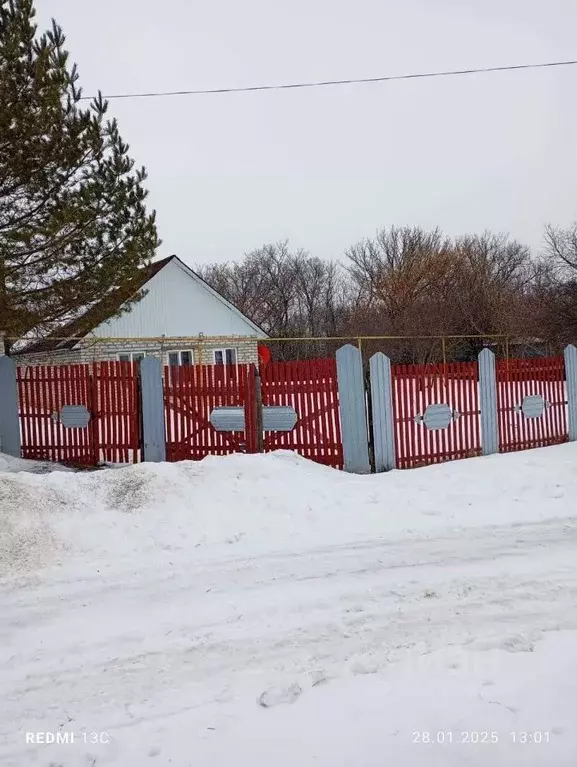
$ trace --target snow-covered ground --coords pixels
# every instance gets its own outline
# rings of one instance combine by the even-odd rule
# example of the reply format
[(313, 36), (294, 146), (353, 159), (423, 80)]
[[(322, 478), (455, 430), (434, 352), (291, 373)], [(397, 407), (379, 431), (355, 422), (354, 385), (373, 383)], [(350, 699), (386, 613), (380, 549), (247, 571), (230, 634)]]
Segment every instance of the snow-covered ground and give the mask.
[[(211, 767), (352, 767), (573, 766), (577, 761), (577, 445), (470, 460), (377, 476), (354, 477), (306, 461), (288, 453), (210, 458), (198, 463), (127, 466), (113, 471), (29, 473), (29, 465), (6, 461), (0, 479), (0, 764), (12, 767), (141, 767), (145, 765)], [(75, 742), (41, 743), (51, 738)]]
[(60, 471), (70, 471), (72, 470), (62, 466), (55, 467), (52, 463), (41, 461), (36, 461), (13, 457), (0, 452), (0, 474), (5, 473), (11, 473), (26, 472), (38, 474), (44, 474), (53, 472), (56, 468)]

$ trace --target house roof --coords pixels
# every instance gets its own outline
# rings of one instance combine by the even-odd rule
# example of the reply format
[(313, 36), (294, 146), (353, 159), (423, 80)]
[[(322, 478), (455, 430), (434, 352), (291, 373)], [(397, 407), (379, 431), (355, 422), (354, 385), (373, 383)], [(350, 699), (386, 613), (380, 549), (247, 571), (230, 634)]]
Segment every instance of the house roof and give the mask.
[[(71, 349), (82, 339), (97, 327), (116, 315), (123, 304), (144, 288), (148, 282), (170, 262), (176, 261), (180, 267), (194, 279), (203, 285), (209, 292), (250, 325), (258, 335), (266, 336), (265, 332), (248, 318), (236, 307), (229, 302), (176, 256), (172, 255), (142, 268), (137, 278), (131, 281), (111, 295), (95, 305), (80, 317), (57, 329), (43, 340), (33, 342), (17, 352), (17, 354), (41, 353), (59, 350)], [(106, 306), (105, 312), (102, 306)]]

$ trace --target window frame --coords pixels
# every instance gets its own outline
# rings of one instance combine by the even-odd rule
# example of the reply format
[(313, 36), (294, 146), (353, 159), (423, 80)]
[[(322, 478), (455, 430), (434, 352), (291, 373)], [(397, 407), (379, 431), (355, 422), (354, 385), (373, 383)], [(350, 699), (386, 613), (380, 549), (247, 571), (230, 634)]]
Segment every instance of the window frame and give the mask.
[[(193, 349), (176, 349), (167, 351), (167, 363), (170, 368), (175, 366), (170, 363), (170, 356), (176, 354), (178, 355), (178, 363), (175, 367), (189, 367), (195, 365), (195, 357)], [(182, 354), (186, 353), (190, 355), (190, 365), (183, 365), (182, 360)]]
[[(142, 359), (148, 356), (155, 356), (155, 352), (151, 350), (142, 350), (144, 351), (124, 352), (120, 352), (116, 354), (117, 361), (122, 362), (129, 362), (134, 363), (139, 360), (135, 360), (135, 356), (136, 356)], [(123, 357), (129, 357), (129, 360), (121, 359)]]
[[(238, 352), (237, 347), (224, 347), (222, 348), (217, 348), (212, 350), (213, 365), (232, 366), (230, 365), (238, 366)], [(234, 352), (234, 362), (226, 362), (226, 352), (230, 351)], [(216, 361), (216, 357), (217, 353), (221, 353), (223, 359), (222, 363)]]

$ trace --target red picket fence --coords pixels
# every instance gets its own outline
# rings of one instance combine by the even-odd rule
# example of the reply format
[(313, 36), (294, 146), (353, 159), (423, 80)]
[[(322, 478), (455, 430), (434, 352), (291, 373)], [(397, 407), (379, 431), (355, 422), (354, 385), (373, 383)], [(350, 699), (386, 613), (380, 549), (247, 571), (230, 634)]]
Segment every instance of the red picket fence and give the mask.
[(97, 397), (96, 422), (96, 433), (100, 450), (100, 460), (109, 463), (137, 463), (140, 459), (140, 401), (137, 363), (124, 362), (100, 362), (92, 365), (92, 373), (96, 386)]
[(332, 358), (291, 362), (275, 362), (264, 366), (261, 371), (262, 402), (264, 406), (289, 406), (295, 409), (299, 420), (291, 432), (265, 432), (265, 451), (281, 449), (293, 450), (301, 455), (319, 463), (341, 469), (343, 465), (343, 452), (340, 425), (336, 363)]
[[(416, 365), (392, 365), (393, 405), (395, 428), (395, 440), (397, 467), (402, 469), (480, 455), (481, 450), (478, 385), (478, 366), (476, 362)], [(446, 429), (430, 430), (419, 420), (429, 405), (446, 403), (456, 416)]]
[(98, 447), (93, 432), (93, 421), (88, 429), (70, 429), (57, 422), (57, 415), (64, 405), (85, 405), (92, 414), (95, 409), (95, 394), (89, 366), (85, 365), (73, 365), (64, 367), (38, 367), (18, 368), (17, 373), (21, 425), (22, 453), (24, 458), (91, 465), (98, 463), (97, 454)]
[(247, 441), (244, 432), (221, 432), (214, 429), (209, 420), (211, 411), (218, 406), (245, 406), (245, 401), (253, 395), (249, 391), (249, 365), (194, 365), (194, 366), (165, 367), (164, 376), (165, 417), (168, 461), (199, 460), (209, 455), (222, 455), (245, 451)]
[[(102, 462), (119, 463), (136, 462), (140, 456), (138, 383), (136, 365), (122, 362), (104, 362), (88, 365), (17, 367), (22, 449), (23, 458), (93, 466)], [(59, 422), (58, 414), (65, 405), (84, 405), (92, 415), (87, 428), (67, 428)]]
[[(23, 457), (27, 458), (93, 466), (101, 462), (124, 463), (140, 461), (141, 430), (138, 365), (124, 362), (102, 362), (89, 365), (19, 367), (17, 371)], [(458, 363), (392, 366), (393, 409), (396, 464), (401, 469), (481, 455), (478, 373), (477, 362)], [(255, 452), (258, 448), (255, 429), (256, 387), (256, 367), (249, 365), (196, 365), (164, 368), (164, 392), (167, 460), (174, 461), (240, 452)], [(343, 458), (336, 365), (334, 358), (289, 362), (271, 362), (261, 368), (261, 390), (263, 406), (293, 406), (299, 419), (291, 432), (264, 432), (264, 450), (291, 449), (311, 460), (337, 468), (343, 468)], [(568, 440), (565, 373), (563, 357), (496, 361), (499, 449), (506, 452), (555, 444)], [(217, 432), (210, 423), (210, 413), (216, 406), (234, 406), (244, 409), (246, 430), (235, 432)], [(86, 428), (66, 428), (58, 419), (64, 405), (84, 405), (92, 416)], [(422, 421), (429, 405), (446, 405), (448, 421), (446, 428), (431, 428)], [(533, 417), (521, 410), (524, 398), (540, 396), (545, 404), (544, 412)]]
[[(545, 358), (515, 359), (498, 360), (496, 366), (500, 452), (509, 452), (557, 444), (567, 441), (568, 435), (564, 359), (560, 356)], [(525, 396), (541, 395), (546, 404), (542, 417), (528, 418), (520, 411)]]

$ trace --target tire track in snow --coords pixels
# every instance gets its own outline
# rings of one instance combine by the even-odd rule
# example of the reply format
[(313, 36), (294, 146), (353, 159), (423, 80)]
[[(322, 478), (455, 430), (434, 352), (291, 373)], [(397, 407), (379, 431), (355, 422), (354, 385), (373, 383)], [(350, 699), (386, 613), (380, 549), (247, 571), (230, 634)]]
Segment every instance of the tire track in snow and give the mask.
[[(466, 537), (456, 531), (441, 537), (369, 542), (243, 559), (238, 557), (191, 568), (189, 560), (176, 562), (172, 575), (158, 578), (158, 562), (149, 563), (137, 586), (130, 582), (130, 573), (113, 585), (86, 579), (71, 585), (66, 599), (43, 595), (43, 589), (9, 592), (5, 614), (9, 627), (3, 631), (2, 702), (0, 706), (0, 731), (9, 743), (16, 721), (56, 721), (67, 710), (86, 710), (104, 730), (119, 719), (113, 709), (129, 688), (134, 703), (122, 721), (127, 726), (143, 717), (163, 716), (182, 687), (190, 688), (192, 707), (216, 701), (234, 686), (236, 675), (249, 674), (264, 682), (280, 677), (290, 679), (319, 670), (334, 677), (356, 664), (375, 671), (416, 647), (424, 654), (448, 644), (488, 648), (525, 649), (545, 631), (577, 627), (577, 566), (574, 562), (577, 525), (548, 520), (540, 524), (468, 530)], [(63, 634), (73, 611), (78, 612), (78, 627), (89, 625), (90, 632)], [(104, 615), (114, 615), (114, 625), (101, 622)]]

